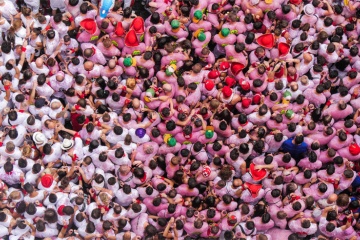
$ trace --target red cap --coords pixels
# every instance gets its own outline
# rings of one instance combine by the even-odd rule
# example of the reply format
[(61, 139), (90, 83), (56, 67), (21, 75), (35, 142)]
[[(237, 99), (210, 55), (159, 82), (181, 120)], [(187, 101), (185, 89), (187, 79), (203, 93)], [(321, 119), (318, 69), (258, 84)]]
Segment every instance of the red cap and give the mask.
[(228, 86), (224, 86), (222, 90), (222, 92), (225, 98), (227, 98), (231, 96), (232, 94), (232, 89)]
[(275, 38), (274, 38), (273, 34), (264, 34), (260, 36), (257, 39), (257, 43), (261, 46), (265, 48), (266, 48), (270, 49), (274, 47), (275, 42)]
[(45, 175), (41, 177), (41, 183), (45, 188), (49, 188), (52, 185), (53, 181), (53, 176), (49, 174), (45, 174)]
[(302, 2), (302, 0), (290, 0), (289, 2), (292, 4), (296, 5), (300, 5)]
[(250, 89), (250, 84), (249, 82), (242, 79), (240, 79), (239, 82), (239, 84), (244, 91), (249, 91)]
[(97, 25), (95, 21), (95, 20), (88, 18), (86, 19), (85, 19), (80, 22), (80, 26), (86, 30), (89, 34), (93, 34), (95, 33), (97, 29)]
[(250, 165), (250, 173), (253, 179), (253, 180), (258, 181), (259, 181), (265, 178), (267, 173), (268, 172), (264, 169), (259, 170), (255, 170), (255, 166), (252, 162)]
[(244, 65), (240, 63), (235, 62), (231, 64), (231, 71), (233, 75), (236, 75), (240, 73), (240, 71), (244, 69), (245, 67)]
[(132, 22), (130, 28), (131, 29), (135, 30), (136, 34), (143, 34), (144, 32), (144, 21), (142, 17), (136, 17)]
[(236, 83), (235, 79), (231, 77), (226, 77), (225, 80), (226, 85), (230, 87), (233, 87)]
[(122, 25), (122, 22), (119, 21), (119, 23), (118, 21), (115, 29), (115, 33), (117, 36), (121, 36), (125, 33), (124, 29)]
[(213, 81), (209, 79), (205, 81), (204, 86), (205, 84), (205, 88), (207, 91), (211, 91), (214, 87), (215, 85)]
[(349, 147), (349, 151), (353, 156), (354, 154), (354, 156), (359, 154), (360, 152), (360, 148), (356, 143), (352, 143)]
[(244, 108), (248, 108), (249, 107), (251, 103), (251, 99), (246, 98), (244, 99), (243, 97), (242, 102), (242, 107)]
[(261, 98), (260, 94), (255, 94), (253, 97), (253, 103), (255, 104), (259, 104), (261, 99)]
[(126, 46), (131, 47), (139, 46), (139, 42), (138, 41), (135, 30), (131, 29), (126, 35), (125, 37), (125, 41), (124, 42)]
[(260, 184), (255, 184), (245, 183), (244, 185), (250, 192), (253, 198), (256, 198), (261, 188), (262, 190), (262, 185)]
[(230, 68), (230, 63), (228, 62), (221, 62), (219, 66), (220, 70), (224, 71)]
[(64, 215), (63, 210), (65, 206), (66, 205), (63, 205), (59, 206), (59, 207), (57, 211), (59, 215), (63, 216)]
[(217, 70), (213, 70), (208, 73), (208, 78), (213, 79), (215, 79), (220, 76), (220, 72)]
[(280, 42), (278, 45), (279, 55), (280, 57), (284, 56), (288, 54), (290, 49), (290, 45), (286, 44), (288, 43)]

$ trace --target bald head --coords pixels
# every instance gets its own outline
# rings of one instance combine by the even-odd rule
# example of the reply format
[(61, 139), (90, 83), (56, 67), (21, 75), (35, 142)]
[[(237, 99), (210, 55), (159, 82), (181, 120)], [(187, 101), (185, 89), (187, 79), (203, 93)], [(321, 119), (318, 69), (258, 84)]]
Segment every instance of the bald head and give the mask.
[(35, 62), (36, 67), (40, 68), (43, 66), (43, 62), (44, 63), (42, 58), (37, 58)]
[(94, 65), (95, 64), (91, 61), (88, 61), (84, 63), (84, 66), (85, 70), (89, 71), (93, 69)]
[(50, 106), (52, 110), (59, 109), (57, 108), (61, 107), (61, 103), (57, 101), (53, 102), (52, 102)]
[(60, 82), (62, 82), (64, 80), (64, 76), (60, 71), (56, 76), (56, 80)]
[(172, 90), (172, 88), (170, 84), (164, 84), (163, 86), (163, 90), (166, 92), (171, 92)]
[(134, 109), (138, 109), (140, 107), (140, 103), (139, 99), (135, 98), (134, 100), (133, 98), (132, 105)]
[(92, 48), (88, 48), (84, 50), (84, 57), (88, 58), (92, 56), (93, 54), (93, 49)]
[(116, 64), (116, 61), (114, 59), (110, 59), (112, 60), (109, 60), (108, 65), (109, 68), (111, 69), (115, 68)]
[(338, 197), (337, 194), (331, 194), (328, 198), (328, 202), (331, 203), (336, 202)]
[(307, 53), (305, 53), (304, 52), (303, 57), (306, 62), (310, 62), (312, 59), (312, 58), (311, 54)]

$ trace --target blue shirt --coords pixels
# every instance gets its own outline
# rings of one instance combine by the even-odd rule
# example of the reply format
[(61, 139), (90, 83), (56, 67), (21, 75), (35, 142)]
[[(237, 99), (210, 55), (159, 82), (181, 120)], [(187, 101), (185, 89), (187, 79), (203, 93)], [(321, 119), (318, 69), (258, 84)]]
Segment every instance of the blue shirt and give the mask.
[(291, 157), (295, 159), (296, 160), (300, 160), (304, 155), (307, 151), (307, 149), (308, 145), (304, 142), (298, 145), (292, 142), (294, 138), (290, 138), (283, 142), (282, 147), (283, 151), (286, 152), (290, 153)]

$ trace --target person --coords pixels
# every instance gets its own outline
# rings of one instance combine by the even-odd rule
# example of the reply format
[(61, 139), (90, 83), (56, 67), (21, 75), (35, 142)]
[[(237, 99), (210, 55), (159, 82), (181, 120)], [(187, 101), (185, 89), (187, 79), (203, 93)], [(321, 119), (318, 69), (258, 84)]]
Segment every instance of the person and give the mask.
[(116, 1), (106, 10), (108, 1), (57, 0), (43, 1), (27, 0), (20, 2), (0, 0), (0, 55), (0, 237), (11, 239), (118, 239), (131, 240), (154, 239), (251, 239), (262, 240), (335, 239), (354, 240), (360, 237), (360, 177), (359, 58), (359, 3), (354, 0), (343, 1), (257, 0), (202, 1), (198, 0), (151, 0), (147, 2)]

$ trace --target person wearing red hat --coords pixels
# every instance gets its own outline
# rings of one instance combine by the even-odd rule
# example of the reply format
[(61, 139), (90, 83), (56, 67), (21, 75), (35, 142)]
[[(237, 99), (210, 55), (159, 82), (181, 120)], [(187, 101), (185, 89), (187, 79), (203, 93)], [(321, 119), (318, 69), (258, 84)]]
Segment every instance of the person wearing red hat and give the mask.
[[(109, 33), (109, 36), (111, 40), (112, 40), (114, 45), (119, 49), (123, 49), (124, 45), (125, 47), (124, 41), (125, 31), (122, 25), (122, 22), (120, 21), (118, 21), (115, 27), (113, 32)], [(115, 43), (116, 41), (116, 45)]]
[(237, 110), (241, 113), (248, 114), (252, 113), (258, 106), (256, 105), (251, 105), (252, 101), (252, 99), (244, 97), (243, 97), (240, 103), (239, 101), (235, 106)]
[(125, 36), (124, 43), (125, 45), (123, 49), (122, 50), (122, 55), (123, 57), (129, 54), (130, 54), (133, 56), (141, 55), (141, 54), (145, 52), (146, 48), (144, 43), (139, 41), (138, 37), (136, 34), (135, 30), (131, 29), (130, 29)]
[(77, 36), (77, 40), (81, 43), (87, 43), (91, 41), (95, 41), (98, 40), (100, 34), (100, 30), (97, 25), (94, 19), (85, 19), (80, 22), (79, 21), (80, 28), (79, 32)]
[(205, 96), (210, 96), (214, 98), (216, 98), (218, 94), (218, 91), (215, 86), (214, 81), (210, 79), (205, 80), (202, 84), (202, 94)]
[(241, 102), (241, 96), (235, 93), (234, 93), (233, 89), (228, 86), (224, 86), (221, 91), (219, 91), (217, 98), (220, 101), (226, 104), (231, 105), (236, 105), (240, 100)]

